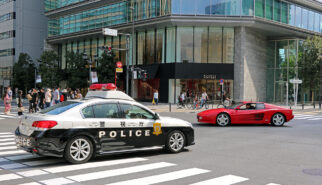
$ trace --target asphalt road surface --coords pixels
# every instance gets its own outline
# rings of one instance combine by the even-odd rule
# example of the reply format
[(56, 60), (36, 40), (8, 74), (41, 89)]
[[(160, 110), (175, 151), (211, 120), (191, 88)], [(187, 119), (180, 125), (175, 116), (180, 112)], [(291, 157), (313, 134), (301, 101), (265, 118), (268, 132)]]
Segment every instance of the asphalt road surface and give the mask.
[(253, 126), (248, 125), (227, 127), (223, 128), (209, 124), (196, 124), (196, 113), (161, 113), (162, 116), (170, 116), (180, 118), (194, 123), (196, 140), (196, 145), (188, 147), (184, 152), (177, 154), (169, 154), (159, 150), (100, 157), (81, 165), (70, 165), (62, 159), (33, 156), (15, 148), (14, 139), (12, 134), (17, 126), (19, 119), (13, 112), (13, 115), (5, 116), (0, 114), (0, 185), (23, 184), (35, 185), (40, 184), (86, 184), (90, 185), (115, 183), (135, 185), (152, 184), (165, 184), (170, 185), (193, 184), (197, 183), (211, 185), (294, 185), (322, 185), (322, 115), (297, 115), (295, 119), (281, 127), (276, 127), (259, 125)]

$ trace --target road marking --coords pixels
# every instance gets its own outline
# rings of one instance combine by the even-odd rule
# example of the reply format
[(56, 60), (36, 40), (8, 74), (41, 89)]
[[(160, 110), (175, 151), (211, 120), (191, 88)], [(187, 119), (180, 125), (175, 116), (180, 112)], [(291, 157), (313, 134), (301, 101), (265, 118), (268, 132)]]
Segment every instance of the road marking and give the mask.
[(14, 169), (26, 167), (25, 165), (18, 163), (13, 163), (15, 162), (3, 165), (0, 165), (0, 168), (5, 169)]
[(25, 162), (21, 163), (29, 166), (37, 166), (51, 164), (60, 163), (65, 161), (63, 159), (59, 159), (59, 158), (57, 159), (41, 160), (37, 161)]
[(321, 120), (322, 118), (315, 118), (311, 119), (307, 119), (312, 121), (317, 120)]
[(8, 160), (4, 158), (0, 158), (0, 162), (4, 162), (8, 161)]
[(11, 145), (15, 145), (17, 143), (13, 142), (3, 142), (5, 143), (0, 143), (0, 146)]
[(7, 159), (15, 161), (16, 160), (30, 159), (35, 158), (42, 158), (42, 156), (40, 156), (29, 154), (25, 154), (27, 155), (19, 155), (15, 156), (5, 157)]
[(8, 132), (0, 132), (0, 135), (7, 135), (12, 134), (14, 133)]
[(32, 183), (28, 183), (18, 184), (21, 185), (42, 185), (36, 182), (30, 182)]
[(0, 115), (0, 117), (9, 118), (15, 118), (14, 115)]
[(25, 151), (21, 150), (15, 150), (17, 151), (12, 151), (0, 152), (0, 156), (7, 155), (16, 154), (27, 153)]
[(54, 178), (56, 179), (52, 179), (40, 181), (42, 183), (48, 185), (62, 185), (67, 184), (74, 183), (74, 181), (64, 178)]
[(42, 170), (52, 173), (58, 173), (70, 171), (86, 169), (90, 168), (94, 168), (99, 167), (116, 165), (128, 163), (138, 162), (145, 161), (148, 159), (140, 158), (131, 158), (129, 159), (124, 159), (108, 161), (98, 162), (94, 162), (82, 164), (74, 165), (70, 165), (58, 167), (54, 167), (45, 169)]
[(12, 135), (0, 135), (0, 138), (7, 138), (14, 137), (14, 135), (10, 134)]
[(220, 185), (230, 185), (242, 182), (249, 180), (248, 178), (241, 177), (233, 175), (228, 175), (220, 177), (212, 179), (211, 179), (204, 181), (193, 184), (194, 185), (207, 185), (211, 184)]
[(266, 185), (279, 185), (281, 184), (270, 183), (268, 184)]
[(18, 172), (16, 173), (25, 177), (29, 177), (41, 175), (47, 174), (49, 173), (42, 170), (32, 170), (28, 171), (24, 171)]
[(145, 171), (162, 168), (166, 167), (175, 166), (176, 164), (169, 163), (163, 162), (158, 162), (160, 163), (155, 163), (144, 165), (137, 166), (125, 168), (117, 169), (113, 170), (109, 170), (97, 172), (90, 173), (78, 175), (70, 176), (66, 178), (71, 179), (75, 181), (80, 182), (105, 178), (116, 176), (123, 175), (140, 172)]
[(0, 147), (0, 150), (7, 150), (10, 149), (8, 150), (13, 149), (17, 149), (17, 146), (7, 146), (5, 147)]
[(157, 175), (141, 178), (125, 181), (109, 184), (107, 185), (134, 185), (132, 184), (148, 185), (158, 183), (175, 180), (178, 179), (200, 174), (210, 172), (209, 170), (205, 170), (196, 168), (192, 168), (190, 169), (182, 170), (168, 173)]
[(7, 138), (5, 139), (0, 139), (0, 142), (5, 141), (14, 141), (16, 139), (14, 138)]
[(7, 174), (3, 175), (0, 175), (0, 181), (4, 181), (18, 179), (23, 178), (21, 176), (14, 174)]

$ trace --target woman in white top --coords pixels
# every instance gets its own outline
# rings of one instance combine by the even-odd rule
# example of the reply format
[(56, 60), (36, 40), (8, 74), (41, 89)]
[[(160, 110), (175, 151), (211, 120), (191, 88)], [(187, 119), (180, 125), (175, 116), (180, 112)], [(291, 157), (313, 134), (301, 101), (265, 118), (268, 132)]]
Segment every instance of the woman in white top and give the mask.
[(46, 108), (51, 106), (51, 99), (52, 101), (51, 97), (52, 99), (51, 89), (48, 88), (45, 94), (45, 100)]
[(158, 105), (158, 101), (159, 97), (158, 90), (155, 90), (153, 97), (155, 104)]

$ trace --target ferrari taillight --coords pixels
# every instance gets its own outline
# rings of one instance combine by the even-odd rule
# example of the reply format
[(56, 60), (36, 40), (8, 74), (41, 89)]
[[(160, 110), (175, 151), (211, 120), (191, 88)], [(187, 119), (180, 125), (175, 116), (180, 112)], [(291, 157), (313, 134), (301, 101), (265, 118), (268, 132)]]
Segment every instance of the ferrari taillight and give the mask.
[(55, 121), (49, 121), (46, 120), (42, 121), (35, 121), (33, 122), (32, 127), (40, 128), (49, 129), (57, 125), (57, 122)]

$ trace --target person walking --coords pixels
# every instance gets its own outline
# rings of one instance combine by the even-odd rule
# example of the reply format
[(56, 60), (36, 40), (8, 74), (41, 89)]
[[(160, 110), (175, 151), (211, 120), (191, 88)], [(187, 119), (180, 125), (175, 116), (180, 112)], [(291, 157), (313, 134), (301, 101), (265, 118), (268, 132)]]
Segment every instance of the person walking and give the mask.
[(32, 101), (32, 106), (33, 104), (32, 108), (34, 113), (38, 112), (37, 111), (37, 107), (39, 98), (38, 91), (36, 88), (33, 88)]
[(208, 96), (205, 90), (204, 90), (201, 96), (201, 107), (200, 105), (201, 109), (206, 102), (208, 98)]
[(39, 107), (40, 109), (44, 109), (45, 107), (44, 108), (45, 102), (45, 93), (43, 88), (42, 88), (39, 93)]
[(153, 97), (155, 104), (158, 105), (158, 103), (159, 95), (158, 90), (155, 90)]
[(32, 113), (33, 108), (32, 99), (32, 92), (33, 91), (29, 90), (27, 96), (26, 96), (28, 100), (29, 104), (29, 113)]
[(55, 104), (59, 104), (60, 102), (60, 91), (59, 93), (60, 88), (59, 87), (55, 89), (54, 94), (54, 98)]
[(45, 102), (46, 108), (50, 107), (51, 105), (51, 101), (52, 97), (51, 90), (50, 88), (47, 88), (47, 90), (45, 94)]
[(3, 112), (7, 115), (10, 114), (11, 106), (11, 99), (8, 93), (8, 88), (5, 92), (3, 99), (4, 101), (5, 107), (5, 111)]
[(24, 110), (23, 103), (22, 94), (22, 90), (19, 90), (17, 95), (18, 101), (18, 114), (19, 116), (23, 115)]

